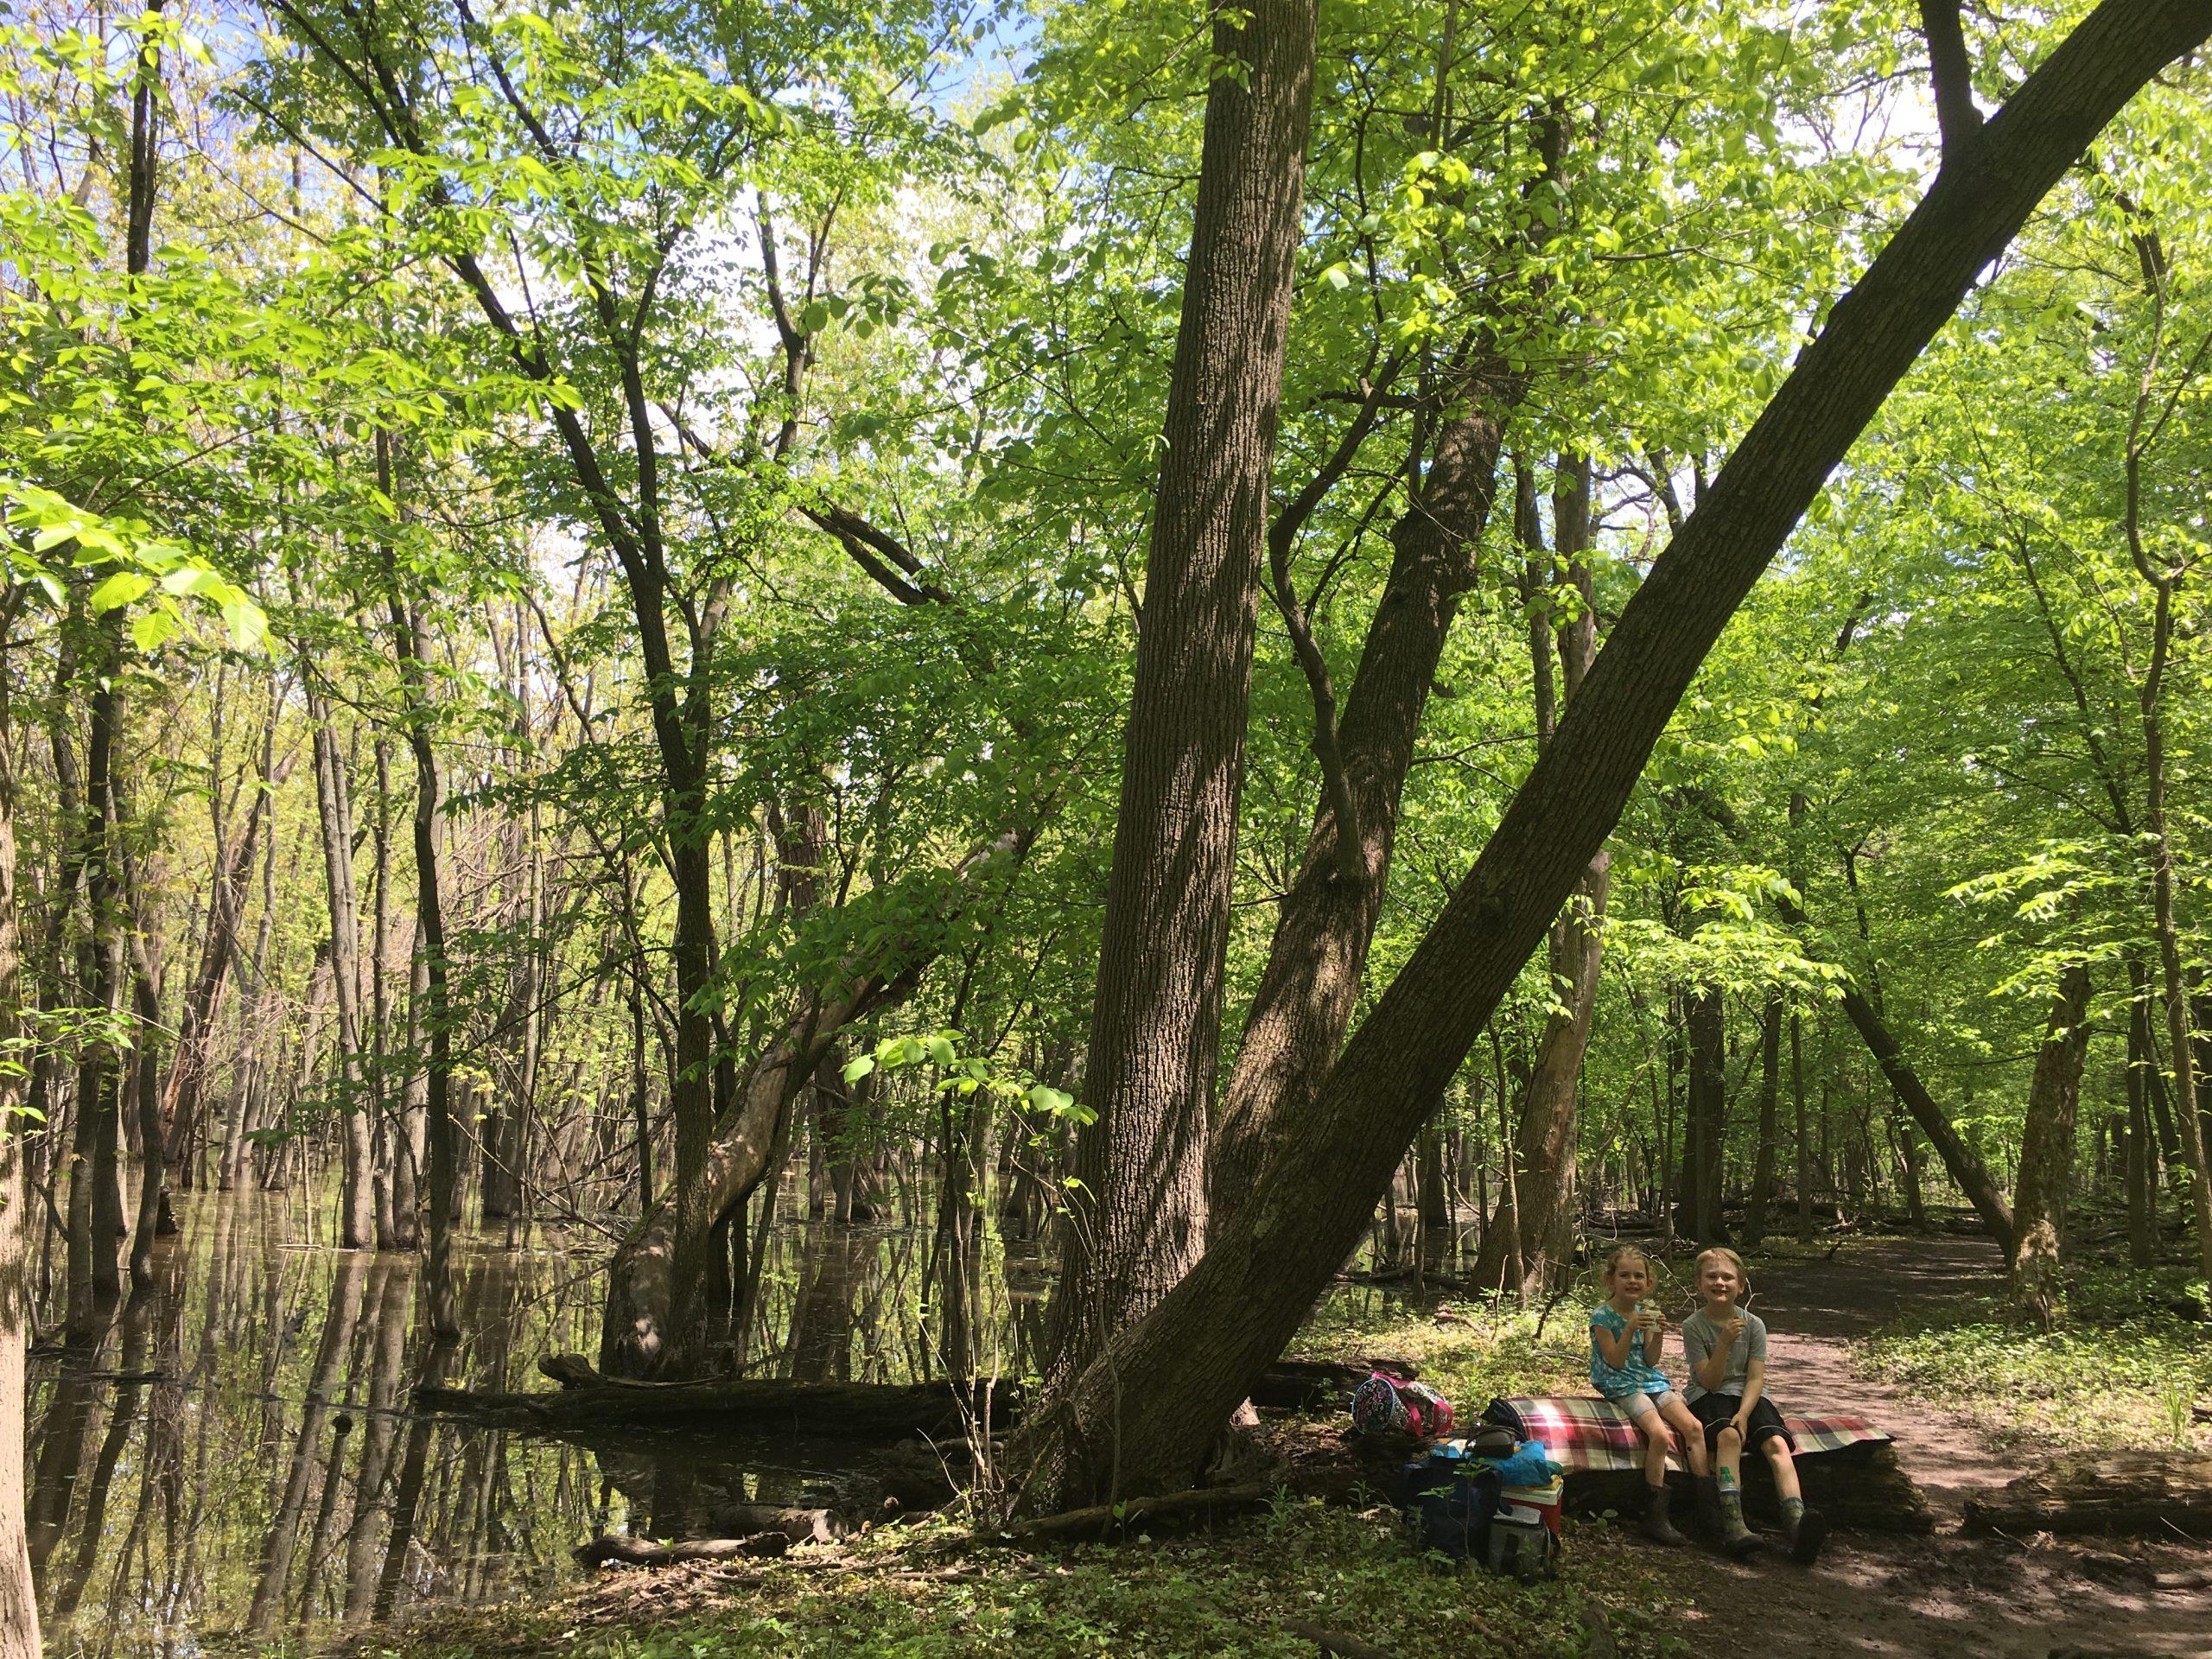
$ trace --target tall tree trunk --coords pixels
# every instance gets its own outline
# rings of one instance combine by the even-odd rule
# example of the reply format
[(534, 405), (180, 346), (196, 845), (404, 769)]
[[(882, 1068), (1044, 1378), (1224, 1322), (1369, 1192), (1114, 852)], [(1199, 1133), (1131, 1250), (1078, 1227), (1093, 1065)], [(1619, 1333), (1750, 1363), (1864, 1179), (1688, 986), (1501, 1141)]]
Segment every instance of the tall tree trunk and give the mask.
[[(26, 1120), (17, 1115), (23, 1102), (22, 1071), (14, 1065), (0, 1068), (0, 1659), (39, 1659), (41, 1650), (39, 1616), (29, 1552), (26, 1510), (26, 1348), (31, 1318), (34, 1212), (28, 1200), (22, 1167)], [(13, 1054), (21, 1033), (22, 993), (19, 946), (12, 727), (5, 674), (0, 674), (0, 1052)]]
[(1812, 1204), (1813, 1156), (1807, 1109), (1807, 1095), (1804, 1079), (1801, 1012), (1794, 1008), (1790, 1014), (1789, 1030), (1796, 1146), (1796, 1230), (1800, 1241), (1811, 1242), (1814, 1228)]
[(1260, 0), (1236, 10), (1217, 8), (1196, 211), (1164, 423), (1164, 453), (1155, 502), (1088, 1058), (1086, 1103), (1097, 1116), (1077, 1142), (1078, 1198), (1071, 1206), (1055, 1317), (1063, 1363), (1080, 1370), (1114, 1332), (1154, 1304), (1194, 1262), (1205, 1238), (1207, 1136), (1219, 1063), (1222, 995), (1259, 583), (1302, 202), (1303, 164), (1313, 85), (1315, 0)]
[(1677, 1226), (1701, 1245), (1726, 1241), (1722, 1206), (1726, 1109), (1726, 1027), (1723, 995), (1716, 986), (1693, 986), (1683, 998), (1688, 1052), (1688, 1104), (1685, 1121), (1684, 1184)]
[(1842, 301), (1624, 610), (1553, 744), (1522, 785), (1483, 853), (1339, 1058), (1310, 1110), (1285, 1123), (1263, 1200), (1243, 1204), (1217, 1228), (1201, 1260), (1172, 1293), (1028, 1417), (1009, 1462), (1031, 1504), (1064, 1502), (1086, 1490), (1135, 1491), (1186, 1484), (1252, 1380), (1287, 1340), (1357, 1239), (1409, 1140), (1433, 1112), (1478, 1033), (1610, 831), (1702, 658), (1859, 432), (2050, 186), (2148, 77), (2212, 33), (2212, 7), (2201, 0), (2107, 0), (2039, 66), (1989, 124), (1945, 162), (1926, 197)]
[[(2173, 1086), (2173, 1114), (2181, 1150), (2191, 1179), (2201, 1270), (2212, 1276), (2212, 1162), (2208, 1162), (2206, 1130), (2200, 1115), (2190, 988), (2183, 965), (2177, 909), (2175, 860), (2167, 821), (2167, 775), (2163, 693), (2174, 629), (2173, 601), (2181, 578), (2177, 571), (2157, 578), (2138, 544), (2137, 558), (2154, 588), (2155, 611), (2152, 663), (2139, 689), (2145, 738), (2145, 836), (2150, 852), (2154, 931), (2159, 954)], [(2139, 458), (2130, 449), (2129, 514), (2133, 524)]]
[(337, 1024), (335, 1065), (341, 1153), (340, 1242), (344, 1249), (368, 1249), (375, 1244), (372, 1148), (372, 1116), (362, 1064), (361, 978), (359, 913), (353, 865), (353, 826), (346, 766), (329, 702), (309, 678), (308, 691), (329, 918), (330, 959)]
[(2016, 1298), (2049, 1319), (2060, 1287), (2065, 1216), (2072, 1185), (2076, 1116), (2089, 1033), (2087, 1016), (2092, 985), (2086, 961), (2075, 960), (2064, 968), (2050, 1010), (2030, 1089), (2013, 1209), (2012, 1288)]
[[(391, 545), (383, 544), (387, 614), (403, 674), (407, 734), (417, 779), (412, 834), (416, 874), (416, 950), (422, 995), (413, 1001), (421, 1012), (417, 1027), (427, 1041), (423, 1116), (429, 1163), (429, 1246), (424, 1278), (429, 1329), (435, 1340), (460, 1336), (451, 1257), (451, 1234), (459, 1193), (451, 1100), (451, 1022), (441, 871), (442, 784), (430, 725), (433, 715), (427, 663), (427, 638), (420, 611), (404, 599)], [(380, 429), (375, 436), (379, 487), (386, 499), (397, 500), (391, 438)]]
[[(2139, 995), (2131, 995), (2128, 1011), (2127, 1055), (2125, 1084), (2128, 1116), (2126, 1146), (2126, 1174), (2130, 1264), (2137, 1268), (2150, 1268), (2155, 1259), (2157, 1224), (2156, 1187), (2151, 1166), (2152, 1142), (2147, 1099), (2147, 1071), (2156, 1063), (2147, 1052), (2147, 1008)], [(2140, 984), (2143, 970), (2139, 961), (2130, 958), (2131, 993)]]
[(1770, 991), (1766, 1001), (1761, 1032), (1762, 1074), (1758, 1143), (1751, 1185), (1747, 1199), (1743, 1243), (1750, 1248), (1764, 1240), (1769, 1224), (1778, 1154), (1779, 1079), (1783, 997), (1779, 991)]
[(144, 957), (143, 938), (133, 946), (138, 960), (132, 978), (137, 1050), (133, 1076), (141, 1153), (141, 1185), (130, 1258), (130, 1278), (135, 1289), (149, 1289), (155, 1284), (154, 1251), (165, 1208), (165, 1165), (157, 1046), (162, 1027), (156, 983)]
[(115, 1036), (123, 1014), (127, 918), (120, 866), (120, 824), (114, 753), (119, 734), (122, 641), (118, 612), (111, 612), (93, 629), (97, 653), (83, 782), (83, 865), (87, 924), (79, 950), (79, 982), (99, 1024), (83, 1047), (79, 1067), (75, 1154), (72, 1167), (69, 1330), (80, 1334), (92, 1330), (99, 1310), (117, 1300), (122, 1287), (116, 1243), (124, 1231), (117, 1156), (121, 1063)]

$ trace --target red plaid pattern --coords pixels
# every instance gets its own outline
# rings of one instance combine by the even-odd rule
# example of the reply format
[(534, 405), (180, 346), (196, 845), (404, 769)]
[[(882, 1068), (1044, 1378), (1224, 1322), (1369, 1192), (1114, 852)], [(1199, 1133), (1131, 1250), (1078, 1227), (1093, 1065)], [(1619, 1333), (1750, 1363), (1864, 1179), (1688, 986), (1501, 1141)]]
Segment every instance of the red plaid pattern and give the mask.
[[(1643, 1466), (1644, 1441), (1624, 1408), (1599, 1397), (1508, 1397), (1501, 1402), (1519, 1414), (1527, 1438), (1543, 1443), (1552, 1461), (1571, 1470), (1629, 1471)], [(1891, 1438), (1862, 1417), (1839, 1413), (1808, 1417), (1786, 1416), (1784, 1420), (1801, 1455), (1837, 1450), (1857, 1444), (1886, 1444)]]

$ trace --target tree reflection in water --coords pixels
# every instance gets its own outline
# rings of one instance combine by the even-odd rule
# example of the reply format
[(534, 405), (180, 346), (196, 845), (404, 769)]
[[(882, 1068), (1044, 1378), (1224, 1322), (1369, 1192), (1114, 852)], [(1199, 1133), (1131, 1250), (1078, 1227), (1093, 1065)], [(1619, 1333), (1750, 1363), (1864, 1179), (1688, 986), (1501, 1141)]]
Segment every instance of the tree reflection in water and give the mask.
[[(569, 1441), (411, 1415), (406, 1408), (418, 1382), (510, 1391), (548, 1386), (534, 1370), (541, 1355), (594, 1351), (604, 1238), (581, 1233), (510, 1250), (504, 1237), (460, 1241), (461, 1341), (431, 1344), (419, 1319), (416, 1258), (331, 1249), (328, 1206), (299, 1192), (181, 1194), (182, 1242), (164, 1241), (154, 1285), (112, 1309), (86, 1338), (41, 1344), (32, 1357), (28, 1520), (31, 1557), (53, 1654), (169, 1654), (230, 1631), (266, 1639), (403, 1618), (432, 1604), (505, 1599), (552, 1589), (574, 1574), (569, 1548), (597, 1530), (632, 1529), (660, 1537), (705, 1530), (715, 1509), (728, 1503), (813, 1503), (838, 1495), (852, 1448), (784, 1437), (753, 1442), (636, 1432)], [(952, 1250), (930, 1249), (929, 1229), (816, 1223), (776, 1230), (747, 1340), (751, 1375), (892, 1382), (938, 1376), (946, 1346), (1013, 1376), (1030, 1369), (1045, 1270), (1034, 1253), (1009, 1257), (993, 1232)], [(41, 1306), (39, 1329), (59, 1332), (58, 1282)]]

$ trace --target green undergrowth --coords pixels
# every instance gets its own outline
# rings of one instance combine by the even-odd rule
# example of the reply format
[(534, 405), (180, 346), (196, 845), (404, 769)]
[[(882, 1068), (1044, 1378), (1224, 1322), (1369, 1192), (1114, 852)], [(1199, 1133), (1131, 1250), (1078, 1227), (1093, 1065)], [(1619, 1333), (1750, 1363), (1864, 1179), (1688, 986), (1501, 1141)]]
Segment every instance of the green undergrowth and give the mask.
[(2099, 1268), (2074, 1274), (2061, 1313), (2048, 1329), (2014, 1318), (1997, 1290), (1948, 1319), (1880, 1332), (1865, 1347), (1870, 1370), (1973, 1419), (1999, 1446), (2031, 1445), (2040, 1450), (2088, 1452), (2128, 1448), (2212, 1450), (2212, 1429), (2192, 1420), (2196, 1408), (2212, 1402), (2212, 1326), (2198, 1317), (2205, 1304), (2205, 1283), (2183, 1271)]
[(1622, 1656), (1655, 1659), (1685, 1650), (1664, 1626), (1681, 1598), (1595, 1525), (1574, 1530), (1559, 1580), (1528, 1586), (1477, 1570), (1450, 1571), (1414, 1551), (1388, 1517), (1285, 1497), (1248, 1522), (1201, 1535), (1128, 1541), (1036, 1554), (991, 1548), (950, 1557), (929, 1551), (930, 1534), (906, 1533), (899, 1548), (864, 1542), (834, 1561), (774, 1563), (720, 1574), (610, 1573), (572, 1600), (534, 1610), (473, 1610), (352, 1648), (353, 1659), (524, 1659), (558, 1655), (586, 1659), (932, 1659), (936, 1656), (1245, 1656), (1251, 1659), (1310, 1659), (1316, 1643), (1288, 1628), (1294, 1621), (1354, 1637), (1402, 1659), (1562, 1659), (1586, 1652), (1585, 1602), (1598, 1597)]
[(1433, 1310), (1420, 1311), (1396, 1301), (1371, 1308), (1332, 1302), (1318, 1312), (1294, 1348), (1301, 1357), (1355, 1361), (1374, 1357), (1405, 1358), (1419, 1365), (1421, 1376), (1452, 1401), (1462, 1421), (1472, 1421), (1493, 1396), (1588, 1391), (1587, 1306), (1592, 1300), (1571, 1294), (1560, 1300), (1546, 1317), (1541, 1306), (1523, 1310), (1510, 1303), (1496, 1308), (1486, 1300), (1447, 1300)]

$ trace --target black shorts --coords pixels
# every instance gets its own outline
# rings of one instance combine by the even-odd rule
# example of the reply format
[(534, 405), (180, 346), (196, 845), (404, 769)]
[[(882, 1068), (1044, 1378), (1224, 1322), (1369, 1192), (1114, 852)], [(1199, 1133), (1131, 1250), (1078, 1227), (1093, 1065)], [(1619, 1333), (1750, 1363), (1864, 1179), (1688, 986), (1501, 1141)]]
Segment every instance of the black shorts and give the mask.
[[(1704, 1426), (1708, 1453), (1717, 1453), (1719, 1433), (1735, 1416), (1741, 1404), (1741, 1396), (1707, 1392), (1688, 1403), (1691, 1411)], [(1794, 1453), (1796, 1447), (1781, 1414), (1770, 1399), (1763, 1395), (1749, 1413), (1745, 1439), (1746, 1449), (1759, 1447), (1768, 1438), (1779, 1437)]]

